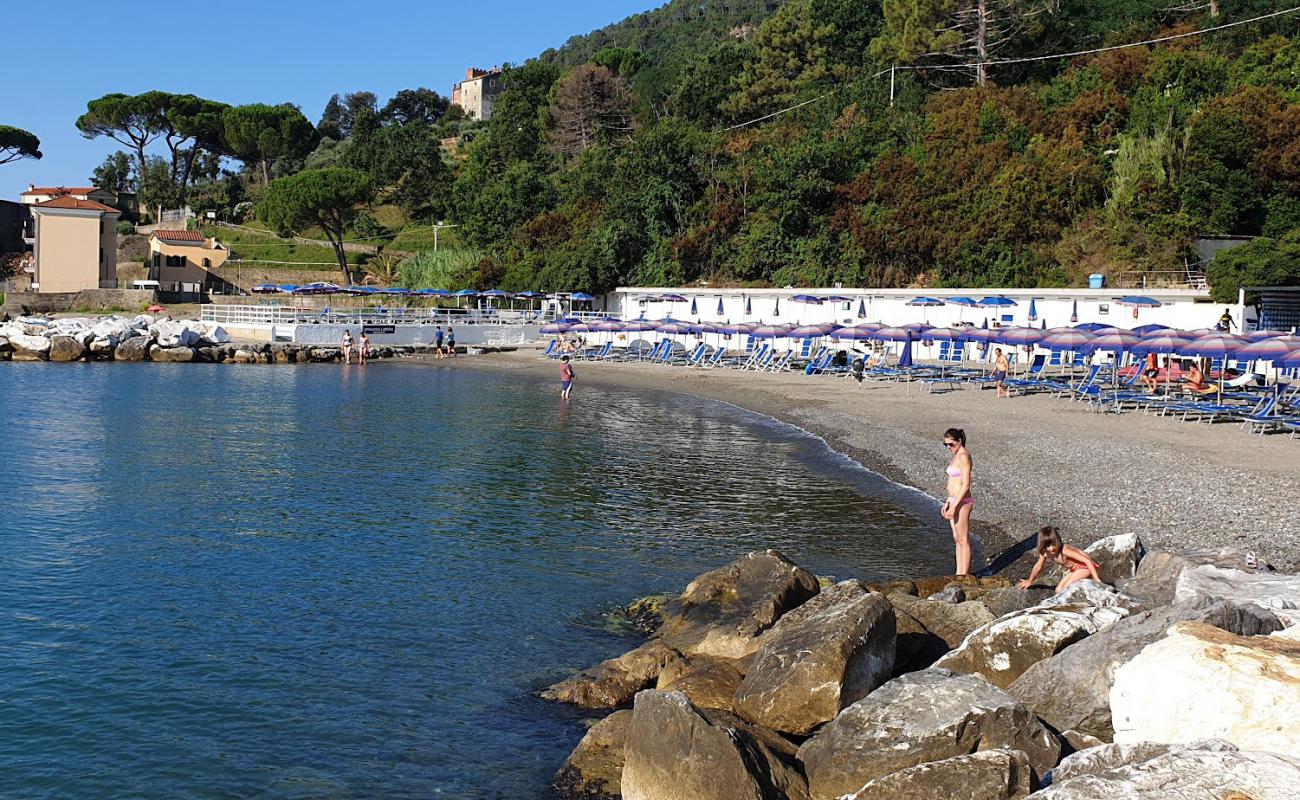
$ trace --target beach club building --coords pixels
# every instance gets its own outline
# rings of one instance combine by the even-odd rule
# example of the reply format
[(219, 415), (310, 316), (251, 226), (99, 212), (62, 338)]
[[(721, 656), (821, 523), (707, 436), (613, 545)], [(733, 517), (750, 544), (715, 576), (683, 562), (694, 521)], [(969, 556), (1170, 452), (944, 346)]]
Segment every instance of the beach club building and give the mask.
[[(685, 321), (856, 325), (867, 321), (896, 325), (921, 321), (936, 326), (974, 325), (980, 327), (1034, 326), (1051, 328), (1091, 322), (1127, 329), (1153, 323), (1187, 330), (1214, 327), (1226, 307), (1213, 302), (1207, 290), (1181, 289), (887, 289), (816, 288), (748, 289), (622, 287), (606, 297), (606, 310), (625, 319), (658, 319), (669, 317)], [(1250, 322), (1245, 305), (1238, 303), (1228, 307), (1237, 331)], [(1125, 297), (1143, 296), (1157, 304), (1147, 307), (1125, 304)]]

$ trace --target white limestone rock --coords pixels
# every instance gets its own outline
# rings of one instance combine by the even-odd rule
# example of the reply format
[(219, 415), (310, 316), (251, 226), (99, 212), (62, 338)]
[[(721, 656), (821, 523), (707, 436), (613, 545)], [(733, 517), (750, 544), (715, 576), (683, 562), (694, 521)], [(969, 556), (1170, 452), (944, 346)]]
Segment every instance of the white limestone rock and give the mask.
[(1201, 597), (1214, 597), (1240, 602), (1253, 603), (1300, 623), (1300, 575), (1247, 571), (1210, 565), (1202, 565), (1182, 572), (1177, 581), (1175, 591), (1176, 602)]
[(1186, 742), (1210, 738), (1224, 739), (1243, 749), (1295, 753), (1300, 737), (1300, 669), (1300, 641), (1265, 636), (1241, 637), (1202, 623), (1184, 622), (1174, 625), (1165, 638), (1151, 644), (1116, 671), (1110, 702), (1116, 743), (1155, 742)]
[(1138, 534), (1130, 533), (1107, 537), (1093, 543), (1084, 551), (1100, 565), (1098, 572), (1103, 582), (1114, 585), (1121, 581), (1130, 579), (1136, 575), (1139, 563), (1145, 554), (1145, 547)]
[(1029, 796), (1033, 800), (1179, 800), (1295, 800), (1300, 782), (1300, 758), (1266, 752), (1198, 751), (1171, 752), (1145, 762), (1059, 782)]
[(51, 340), (45, 336), (21, 334), (8, 336), (13, 360), (47, 360), (51, 344)]
[(1070, 754), (1053, 769), (1051, 775), (1053, 784), (1086, 775), (1093, 775), (1146, 762), (1170, 753), (1183, 753), (1193, 751), (1234, 752), (1240, 749), (1231, 743), (1223, 740), (1211, 739), (1184, 744), (1143, 742), (1132, 744), (1103, 744)]

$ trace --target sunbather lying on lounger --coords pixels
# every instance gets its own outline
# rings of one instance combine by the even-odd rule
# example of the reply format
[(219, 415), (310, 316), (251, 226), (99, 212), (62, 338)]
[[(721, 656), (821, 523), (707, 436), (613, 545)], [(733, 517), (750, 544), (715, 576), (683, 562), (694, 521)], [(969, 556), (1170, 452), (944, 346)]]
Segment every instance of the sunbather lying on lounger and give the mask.
[(1211, 384), (1207, 384), (1205, 376), (1198, 362), (1193, 361), (1188, 368), (1186, 373), (1183, 378), (1185, 382), (1184, 389), (1189, 392), (1202, 395), (1212, 394), (1217, 392), (1217, 386)]

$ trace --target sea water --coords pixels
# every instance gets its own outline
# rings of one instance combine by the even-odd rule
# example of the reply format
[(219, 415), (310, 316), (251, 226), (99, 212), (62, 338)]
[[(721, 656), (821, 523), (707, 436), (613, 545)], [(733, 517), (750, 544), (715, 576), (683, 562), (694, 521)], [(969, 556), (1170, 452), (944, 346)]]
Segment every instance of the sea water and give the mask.
[(638, 595), (680, 590), (691, 577), (755, 549), (772, 547), (820, 574), (872, 579), (950, 569), (951, 541), (932, 501), (859, 468), (812, 436), (729, 406), (672, 394), (578, 386), (566, 404), (554, 383), (454, 368), (406, 365), (259, 367), (147, 364), (0, 364), (4, 475), (0, 542), (0, 798), (547, 798), (549, 780), (584, 731), (584, 713), (536, 699), (538, 688), (637, 644), (608, 612)]

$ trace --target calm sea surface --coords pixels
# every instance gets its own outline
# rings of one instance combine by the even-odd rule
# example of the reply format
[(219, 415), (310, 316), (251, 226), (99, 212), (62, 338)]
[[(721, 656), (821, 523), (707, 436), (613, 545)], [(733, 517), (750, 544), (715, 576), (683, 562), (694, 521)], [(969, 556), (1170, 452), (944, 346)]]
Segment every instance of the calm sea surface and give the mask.
[(53, 365), (0, 363), (4, 479), (0, 538), (0, 798), (546, 798), (550, 778), (583, 731), (582, 714), (535, 699), (535, 689), (634, 645), (606, 612), (636, 595), (680, 589), (690, 577), (756, 548), (775, 547), (816, 572), (871, 578), (948, 570), (952, 543), (931, 501), (858, 468), (813, 437), (718, 403), (579, 385), (566, 407), (553, 383), (443, 368), (379, 364), (365, 368), (162, 365)]

